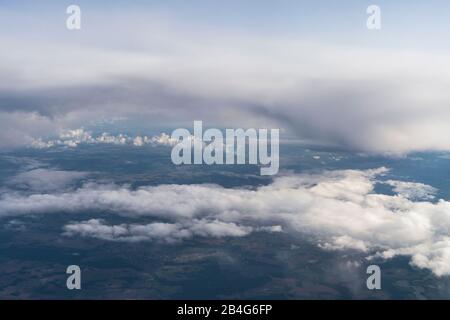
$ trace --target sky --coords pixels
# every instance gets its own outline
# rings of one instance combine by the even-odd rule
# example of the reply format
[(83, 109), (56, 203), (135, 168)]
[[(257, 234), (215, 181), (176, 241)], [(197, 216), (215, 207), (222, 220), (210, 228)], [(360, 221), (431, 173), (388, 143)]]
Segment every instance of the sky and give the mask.
[[(277, 127), (299, 139), (366, 152), (402, 154), (416, 151), (449, 150), (450, 94), (447, 89), (450, 83), (448, 1), (344, 1), (201, 1), (115, 1), (113, 5), (104, 1), (0, 1), (0, 148), (23, 147), (40, 136), (58, 135), (59, 131), (89, 126), (95, 119), (128, 118), (132, 130), (134, 120), (147, 121), (149, 129), (161, 125), (171, 128), (192, 125), (194, 120), (202, 120), (209, 126), (230, 127)], [(71, 4), (80, 5), (82, 30), (70, 31), (66, 29), (66, 7)], [(367, 7), (376, 3), (381, 9), (382, 30), (376, 31), (366, 29)]]
[[(280, 128), (282, 133), (312, 143), (336, 146), (357, 152), (402, 155), (417, 151), (450, 150), (450, 116), (449, 1), (347, 1), (343, 4), (337, 1), (188, 1), (174, 1), (43, 1), (0, 1), (0, 151), (29, 146), (41, 137), (58, 136), (57, 140), (38, 140), (40, 146), (123, 141), (142, 147), (142, 141), (119, 135), (92, 135), (83, 129), (104, 121), (127, 119), (128, 131), (141, 129), (192, 127), (194, 120), (202, 120), (205, 127), (238, 128)], [(60, 168), (27, 168), (8, 181), (0, 199), (0, 217), (13, 217), (42, 212), (100, 211), (109, 209), (126, 218), (150, 216), (160, 222), (137, 226), (132, 219), (119, 225), (93, 217), (83, 221), (74, 221), (64, 226), (64, 235), (88, 237), (112, 241), (181, 241), (194, 237), (242, 237), (253, 232), (296, 232), (319, 238), (324, 249), (353, 249), (386, 259), (401, 255), (410, 256), (412, 265), (430, 270), (438, 276), (450, 275), (449, 201), (435, 198), (435, 187), (416, 181), (383, 181), (395, 191), (393, 195), (375, 193), (375, 187), (390, 169), (382, 167), (365, 170), (348, 170), (301, 175), (283, 172), (268, 185), (251, 190), (246, 187), (229, 189), (216, 185), (168, 185), (146, 186), (136, 189), (117, 184), (87, 183), (73, 189), (70, 183), (89, 177), (89, 172), (64, 171)], [(66, 6), (76, 3), (81, 7), (81, 30), (71, 31), (66, 28)], [(366, 9), (372, 3), (381, 7), (381, 31), (368, 30)], [(172, 141), (165, 134), (151, 138), (150, 143), (171, 145)], [(13, 185), (29, 189), (31, 193), (8, 189)]]

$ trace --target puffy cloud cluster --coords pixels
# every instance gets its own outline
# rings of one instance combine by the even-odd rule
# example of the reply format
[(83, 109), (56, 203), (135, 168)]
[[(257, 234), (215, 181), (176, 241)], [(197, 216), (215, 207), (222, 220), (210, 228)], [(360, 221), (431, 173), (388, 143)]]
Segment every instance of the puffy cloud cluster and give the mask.
[[(14, 194), (3, 194), (0, 200), (0, 215), (16, 215), (34, 213), (106, 211), (133, 218), (145, 216), (172, 221), (172, 228), (187, 229), (194, 235), (199, 235), (198, 226), (201, 221), (205, 230), (222, 223), (233, 230), (251, 230), (263, 230), (282, 231), (273, 226), (280, 226), (283, 231), (308, 236), (326, 250), (357, 250), (369, 257), (391, 258), (397, 255), (411, 255), (411, 264), (418, 267), (431, 269), (436, 275), (450, 275), (449, 243), (450, 223), (450, 202), (442, 200), (432, 202), (428, 200), (419, 201), (411, 191), (405, 192), (405, 184), (388, 181), (387, 184), (402, 186), (395, 195), (374, 193), (375, 184), (383, 183), (378, 177), (388, 170), (381, 168), (366, 171), (353, 170), (333, 171), (316, 174), (289, 175), (277, 177), (271, 184), (254, 189), (242, 188), (230, 189), (215, 185), (163, 185), (142, 187), (134, 190), (125, 186), (88, 184), (72, 192), (63, 192), (51, 194), (36, 194), (25, 196)], [(79, 234), (114, 240), (114, 226), (106, 226), (101, 222), (80, 223), (86, 228), (79, 228), (74, 223), (66, 232), (72, 230), (72, 235)], [(124, 225), (119, 228), (122, 237), (136, 240), (135, 226)], [(423, 190), (424, 185), (408, 184), (408, 190), (416, 187)], [(110, 235), (95, 236), (97, 230), (105, 233)], [(212, 235), (211, 230), (204, 235)], [(147, 228), (153, 231), (155, 226)], [(185, 223), (192, 220), (192, 224)]]
[(99, 144), (97, 143), (108, 144), (124, 145), (128, 144), (140, 147), (147, 144), (156, 145), (162, 145), (171, 146), (177, 143), (178, 141), (165, 133), (152, 137), (144, 136), (138, 136), (132, 137), (125, 134), (112, 135), (108, 133), (103, 133), (98, 136), (94, 137), (91, 132), (86, 131), (82, 128), (72, 130), (63, 130), (59, 135), (58, 139), (44, 141), (42, 138), (34, 139), (30, 144), (31, 148), (43, 149), (57, 146), (76, 147), (81, 144)]

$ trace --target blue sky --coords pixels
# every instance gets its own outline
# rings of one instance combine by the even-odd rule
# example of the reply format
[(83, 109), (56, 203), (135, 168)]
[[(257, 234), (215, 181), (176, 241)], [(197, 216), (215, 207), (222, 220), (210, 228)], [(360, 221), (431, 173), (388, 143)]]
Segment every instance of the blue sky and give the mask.
[[(132, 11), (150, 15), (156, 14), (170, 17), (187, 28), (221, 29), (225, 28), (245, 32), (281, 36), (297, 36), (332, 43), (348, 43), (366, 46), (378, 46), (407, 47), (419, 49), (424, 47), (428, 50), (448, 50), (448, 41), (443, 40), (449, 36), (449, 19), (450, 5), (448, 1), (435, 0), (431, 1), (361, 1), (356, 0), (338, 1), (290, 1), (286, 0), (278, 1), (257, 0), (237, 1), (216, 1), (198, 0), (186, 1), (173, 0), (167, 1), (94, 1), (1, 1), (1, 10), (9, 10), (18, 14), (13, 21), (8, 21), (8, 26), (14, 25), (20, 30), (19, 23), (27, 24), (28, 18), (46, 21), (48, 26), (55, 30), (61, 23), (65, 8), (71, 4), (79, 4), (83, 11), (85, 28), (96, 24), (92, 21), (98, 13), (120, 13), (125, 16)], [(383, 30), (378, 33), (368, 33), (365, 28), (366, 8), (372, 4), (380, 5), (382, 12), (382, 20)], [(44, 30), (34, 29), (26, 31), (36, 33)], [(45, 31), (52, 33), (57, 31), (47, 29)]]

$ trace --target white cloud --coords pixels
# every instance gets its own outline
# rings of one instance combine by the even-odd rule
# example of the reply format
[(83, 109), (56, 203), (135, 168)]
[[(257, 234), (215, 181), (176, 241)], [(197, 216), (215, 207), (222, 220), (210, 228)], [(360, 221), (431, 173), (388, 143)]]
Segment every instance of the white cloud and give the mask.
[(66, 171), (50, 169), (39, 168), (36, 169), (20, 173), (7, 181), (7, 185), (20, 188), (26, 188), (26, 189), (38, 192), (45, 192), (61, 190), (66, 188), (71, 183), (88, 175), (86, 172), (70, 171)]
[(431, 186), (419, 183), (400, 181), (389, 180), (385, 183), (392, 186), (394, 191), (395, 192), (404, 196), (407, 198), (415, 200), (431, 200), (435, 198), (434, 194), (438, 191)]
[(60, 131), (58, 139), (44, 141), (42, 138), (34, 139), (30, 144), (31, 147), (39, 149), (49, 148), (57, 146), (65, 146), (73, 148), (77, 146), (82, 143), (93, 143), (97, 140), (92, 137), (91, 132), (83, 130), (85, 128), (74, 129), (62, 130)]
[(60, 146), (74, 148), (81, 144), (104, 144), (127, 145), (133, 145), (137, 147), (141, 147), (145, 145), (159, 145), (172, 146), (178, 142), (178, 140), (172, 138), (164, 132), (158, 135), (152, 137), (142, 136), (138, 136), (132, 137), (122, 133), (115, 135), (110, 134), (105, 132), (97, 136), (93, 136), (91, 131), (86, 131), (82, 128), (70, 130), (62, 130), (57, 139), (44, 140), (41, 138), (33, 139), (29, 145), (30, 147), (40, 149), (50, 148)]
[(366, 252), (368, 251), (368, 247), (365, 241), (354, 239), (348, 236), (344, 235), (345, 236), (332, 237), (331, 242), (319, 243), (319, 247), (320, 247), (327, 250), (344, 250), (351, 249), (359, 251)]
[[(388, 169), (381, 168), (367, 171), (350, 170), (325, 172), (321, 174), (309, 174), (280, 176), (270, 184), (253, 190), (244, 188), (229, 189), (214, 185), (164, 185), (143, 187), (133, 190), (122, 186), (89, 184), (72, 192), (23, 196), (15, 194), (4, 194), (0, 200), (0, 215), (14, 215), (34, 213), (71, 212), (107, 210), (126, 217), (148, 216), (172, 220), (176, 224), (185, 221), (213, 221), (250, 227), (256, 231), (263, 227), (280, 226), (284, 232), (303, 234), (310, 237), (324, 248), (338, 250), (350, 249), (365, 252), (367, 256), (383, 256), (387, 258), (396, 255), (412, 256), (411, 263), (419, 268), (428, 268), (439, 275), (450, 274), (450, 260), (446, 259), (449, 248), (448, 235), (450, 231), (450, 202), (442, 200), (435, 202), (413, 200), (402, 194), (390, 195), (374, 193), (374, 186)], [(188, 229), (198, 235), (205, 231), (205, 235), (214, 233), (216, 225), (204, 225), (196, 224)]]
[(389, 259), (397, 255), (404, 255), (411, 256), (411, 265), (432, 270), (437, 276), (446, 276), (450, 275), (450, 237), (446, 236), (442, 236), (434, 241), (431, 240), (414, 246), (386, 250), (378, 252), (374, 255), (369, 257), (369, 259), (373, 259), (375, 257), (380, 257), (385, 259)]
[(134, 146), (138, 146), (139, 147), (144, 145), (145, 141), (145, 139), (139, 136), (136, 136), (133, 140), (133, 144)]
[(86, 141), (88, 141), (92, 138), (90, 133), (85, 131), (82, 127), (77, 129), (71, 130), (65, 130), (61, 132), (60, 137), (61, 139), (66, 140)]
[(161, 145), (173, 146), (174, 145), (178, 143), (178, 139), (174, 139), (169, 135), (165, 133), (163, 133), (158, 136), (156, 136), (152, 137), (151, 141), (154, 143)]
[(255, 230), (259, 231), (263, 231), (271, 233), (274, 233), (283, 232), (283, 230), (282, 226), (278, 225), (276, 226), (267, 226), (259, 227)]
[(100, 136), (96, 138), (94, 142), (110, 144), (116, 144), (123, 145), (127, 143), (131, 140), (133, 140), (131, 138), (124, 134), (118, 134), (117, 136), (111, 135), (107, 133), (104, 133), (100, 135)]
[(180, 241), (191, 238), (194, 236), (207, 237), (240, 237), (245, 236), (252, 232), (252, 227), (240, 226), (234, 223), (227, 223), (219, 221), (194, 220), (182, 223), (163, 223), (159, 222), (142, 225), (134, 224), (106, 225), (103, 220), (91, 219), (91, 220), (69, 224), (64, 227), (64, 235), (69, 236), (75, 236), (80, 235), (84, 237), (91, 237), (113, 241), (128, 241), (132, 242), (139, 241), (161, 241), (171, 243)]

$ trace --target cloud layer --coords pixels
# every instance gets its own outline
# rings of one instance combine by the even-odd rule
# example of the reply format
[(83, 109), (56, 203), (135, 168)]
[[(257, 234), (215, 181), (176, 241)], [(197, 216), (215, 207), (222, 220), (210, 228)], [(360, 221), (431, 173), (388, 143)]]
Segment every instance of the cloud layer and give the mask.
[[(186, 234), (186, 238), (194, 236), (243, 236), (254, 230), (281, 231), (306, 236), (326, 250), (356, 250), (363, 253), (369, 258), (381, 257), (388, 258), (398, 255), (411, 256), (411, 265), (432, 270), (437, 275), (450, 275), (450, 202), (442, 200), (430, 202), (429, 193), (423, 193), (424, 185), (414, 184), (405, 185), (399, 182), (387, 181), (391, 185), (397, 185), (398, 194), (390, 195), (374, 193), (376, 183), (383, 183), (376, 177), (385, 174), (386, 168), (364, 171), (352, 170), (327, 172), (320, 174), (290, 175), (278, 177), (269, 185), (251, 189), (243, 188), (229, 189), (214, 185), (163, 185), (139, 188), (133, 191), (126, 186), (87, 184), (71, 193), (36, 194), (25, 196), (14, 194), (4, 194), (0, 200), (0, 215), (17, 215), (34, 213), (106, 211), (129, 218), (148, 217), (163, 219), (164, 223), (142, 225), (130, 224), (111, 226), (104, 221), (92, 220), (76, 222), (65, 227), (66, 234), (93, 237), (109, 240), (176, 240), (178, 235)], [(411, 193), (411, 187), (423, 191)]]

